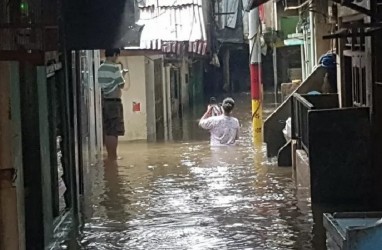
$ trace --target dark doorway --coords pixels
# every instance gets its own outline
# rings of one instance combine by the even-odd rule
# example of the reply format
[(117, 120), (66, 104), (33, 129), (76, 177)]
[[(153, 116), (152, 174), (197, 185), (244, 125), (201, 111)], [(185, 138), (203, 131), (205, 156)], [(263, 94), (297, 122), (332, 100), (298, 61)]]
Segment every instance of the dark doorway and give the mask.
[(159, 140), (164, 140), (164, 131), (163, 100), (163, 91), (162, 64), (162, 59), (158, 59), (154, 61), (154, 73), (155, 95), (155, 110), (156, 132), (156, 139)]

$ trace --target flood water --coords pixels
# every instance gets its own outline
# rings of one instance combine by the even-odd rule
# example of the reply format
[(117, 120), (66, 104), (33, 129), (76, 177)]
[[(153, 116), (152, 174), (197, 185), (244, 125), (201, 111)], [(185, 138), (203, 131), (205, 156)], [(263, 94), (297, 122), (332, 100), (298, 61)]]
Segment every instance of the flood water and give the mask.
[[(291, 168), (277, 168), (273, 160), (267, 160), (264, 148), (255, 149), (252, 144), (250, 101), (249, 94), (236, 97), (237, 105), (234, 116), (240, 119), (242, 126), (239, 146), (211, 149), (208, 142), (208, 134), (197, 127), (197, 120), (204, 110), (199, 109), (186, 112), (183, 119), (174, 121), (172, 142), (160, 143), (145, 143), (141, 142), (121, 144), (119, 148), (120, 154), (123, 158), (117, 165), (95, 166), (89, 177), (89, 191), (85, 198), (84, 222), (78, 242), (82, 249), (212, 249), (313, 249), (312, 240), (313, 217), (311, 212), (310, 201), (307, 191), (296, 191)], [(265, 107), (265, 113), (271, 110)]]

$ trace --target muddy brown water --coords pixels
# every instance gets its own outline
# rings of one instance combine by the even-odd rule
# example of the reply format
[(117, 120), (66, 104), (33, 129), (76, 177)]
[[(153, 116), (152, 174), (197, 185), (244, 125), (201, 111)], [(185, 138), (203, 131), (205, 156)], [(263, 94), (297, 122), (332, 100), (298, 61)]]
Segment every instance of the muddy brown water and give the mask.
[[(312, 242), (313, 219), (308, 192), (303, 190), (296, 191), (291, 168), (277, 168), (273, 160), (267, 159), (264, 147), (256, 149), (252, 144), (250, 101), (248, 94), (236, 97), (237, 105), (234, 115), (240, 119), (242, 126), (239, 146), (211, 149), (208, 142), (208, 134), (197, 127), (197, 120), (204, 111), (200, 108), (186, 112), (183, 119), (173, 121), (172, 142), (154, 143), (135, 142), (120, 145), (119, 152), (124, 159), (113, 166), (95, 166), (88, 177), (89, 191), (85, 198), (84, 223), (78, 239), (79, 248), (86, 249), (228, 249), (313, 249)], [(269, 104), (263, 109), (267, 114), (274, 108)]]

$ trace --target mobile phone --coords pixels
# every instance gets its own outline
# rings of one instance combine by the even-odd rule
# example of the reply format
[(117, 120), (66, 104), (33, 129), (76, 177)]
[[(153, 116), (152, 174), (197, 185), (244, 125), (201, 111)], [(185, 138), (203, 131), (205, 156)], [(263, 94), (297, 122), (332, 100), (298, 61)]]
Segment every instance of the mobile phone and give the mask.
[(211, 105), (216, 105), (217, 103), (217, 101), (215, 97), (211, 97), (209, 103)]

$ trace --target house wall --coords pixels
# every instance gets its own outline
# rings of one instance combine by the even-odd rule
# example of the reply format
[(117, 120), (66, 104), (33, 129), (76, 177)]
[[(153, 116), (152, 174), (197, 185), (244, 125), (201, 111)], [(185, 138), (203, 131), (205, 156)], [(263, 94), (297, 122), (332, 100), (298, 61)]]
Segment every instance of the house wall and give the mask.
[(163, 63), (163, 55), (145, 55), (146, 73), (146, 88), (147, 120), (147, 127), (148, 135), (147, 139), (150, 141), (154, 141), (156, 138), (156, 120), (155, 115), (157, 111), (155, 109), (155, 89), (154, 66), (154, 60), (162, 59), (162, 79), (163, 87), (162, 85), (163, 97), (163, 108), (164, 112), (163, 116), (164, 118), (165, 138), (167, 138), (168, 117), (166, 111), (168, 107), (169, 103), (169, 98), (167, 97), (166, 78), (165, 69)]
[[(147, 139), (147, 118), (146, 95), (146, 77), (145, 56), (121, 56), (120, 60), (125, 66), (129, 68), (129, 72), (125, 78), (126, 80), (126, 87), (131, 86), (126, 90), (122, 90), (122, 101), (124, 109), (125, 135), (120, 137), (120, 141), (145, 140)], [(134, 112), (133, 109), (133, 105), (134, 101), (136, 104), (140, 104), (140, 111)]]
[[(145, 54), (132, 56), (126, 55), (120, 56), (120, 61), (129, 69), (129, 73), (125, 77), (127, 89), (123, 91), (122, 98), (124, 109), (125, 135), (120, 138), (121, 141), (127, 141), (142, 140), (155, 141), (156, 137), (156, 122), (155, 115), (157, 111), (155, 109), (155, 89), (154, 66), (154, 60), (163, 59), (163, 55), (146, 55)], [(171, 110), (170, 89), (170, 84), (168, 70), (164, 66), (162, 61), (163, 89), (162, 87), (163, 95), (164, 124), (165, 130), (165, 138), (168, 139), (171, 116), (167, 110)], [(133, 103), (140, 104), (140, 111), (133, 111)]]
[[(331, 33), (331, 24), (327, 24), (327, 19), (321, 14), (314, 13), (314, 22), (315, 30), (314, 28), (315, 34), (315, 43), (316, 61), (324, 54), (328, 52), (331, 48), (330, 44), (331, 40), (325, 40), (322, 38), (323, 36)], [(317, 1), (316, 7), (318, 13), (327, 13), (328, 9), (328, 1)], [(316, 64), (318, 63), (317, 61)]]
[(155, 103), (154, 70), (154, 63), (152, 59), (150, 58), (145, 57), (145, 71), (146, 77), (145, 81), (146, 91), (146, 100), (147, 122), (147, 140), (150, 141), (155, 141), (156, 136), (155, 115)]

